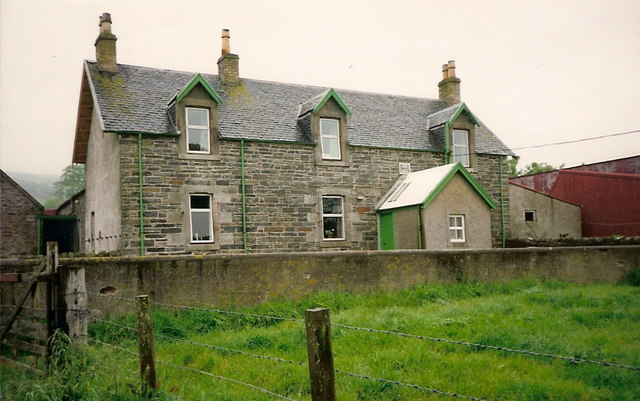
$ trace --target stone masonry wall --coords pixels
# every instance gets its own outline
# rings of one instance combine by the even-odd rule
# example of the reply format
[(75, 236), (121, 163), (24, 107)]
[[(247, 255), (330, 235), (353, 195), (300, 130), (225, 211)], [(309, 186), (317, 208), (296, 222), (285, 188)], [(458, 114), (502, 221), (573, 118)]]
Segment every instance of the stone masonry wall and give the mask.
[(43, 207), (37, 204), (23, 192), (11, 181), (2, 175), (0, 186), (1, 201), (0, 226), (0, 257), (8, 257), (30, 255), (35, 255), (37, 252), (37, 215), (43, 214)]
[[(531, 278), (581, 283), (605, 282), (618, 283), (631, 271), (640, 269), (640, 246), (630, 246), (550, 248), (496, 249), (444, 251), (362, 251), (196, 256), (168, 256), (60, 259), (61, 269), (84, 268), (90, 310), (94, 313), (131, 313), (131, 304), (94, 295), (104, 291), (128, 298), (148, 293), (152, 301), (183, 305), (208, 305), (212, 307), (225, 307), (231, 305), (250, 305), (283, 298), (295, 299), (319, 292), (346, 291), (357, 293), (371, 293), (408, 288), (420, 284), (466, 282), (495, 282)], [(39, 260), (13, 260), (3, 261), (0, 269), (7, 272), (30, 271)], [(2, 301), (9, 294), (0, 291)]]
[[(502, 223), (501, 208), (500, 204), (501, 200), (500, 175), (500, 168), (502, 168), (502, 185), (504, 222), (506, 237), (509, 238), (510, 228), (510, 211), (508, 191), (508, 176), (506, 168), (506, 159), (504, 156), (482, 155), (478, 157), (477, 165), (472, 174), (491, 198), (496, 204), (496, 208), (492, 211), (491, 218), (491, 232), (493, 247), (502, 247)], [(499, 160), (502, 156), (503, 160)]]
[[(281, 143), (245, 142), (247, 245), (249, 252), (290, 252), (332, 250), (373, 250), (378, 248), (376, 204), (399, 178), (399, 162), (410, 162), (412, 172), (442, 165), (442, 155), (438, 153), (355, 147), (349, 147), (349, 166), (316, 166), (313, 146)], [(144, 215), (145, 247), (148, 254), (239, 252), (243, 249), (242, 222), (240, 141), (220, 141), (220, 160), (177, 159), (179, 137), (145, 137), (143, 141)], [(138, 182), (136, 137), (121, 136), (121, 168), (123, 254), (137, 254), (139, 249)], [(211, 193), (214, 201), (214, 228), (215, 244), (189, 245), (188, 222), (188, 193)], [(322, 241), (320, 195), (343, 195), (345, 200), (346, 241)], [(498, 157), (479, 156), (475, 177), (499, 205)], [(500, 244), (500, 208), (492, 212), (492, 232), (494, 244)]]

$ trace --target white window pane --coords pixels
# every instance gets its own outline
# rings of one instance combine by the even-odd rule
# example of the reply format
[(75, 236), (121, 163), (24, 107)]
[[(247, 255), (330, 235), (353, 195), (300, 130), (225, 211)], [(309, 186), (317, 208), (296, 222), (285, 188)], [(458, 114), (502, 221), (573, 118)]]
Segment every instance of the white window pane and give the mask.
[(339, 132), (338, 125), (338, 120), (330, 119), (321, 119), (320, 122), (321, 127), (320, 127), (322, 136), (323, 135), (339, 136), (338, 135), (338, 130)]
[(449, 221), (449, 237), (450, 241), (461, 242), (465, 242), (464, 225), (464, 215), (450, 215), (448, 219)]
[(188, 139), (189, 143), (188, 146), (188, 150), (190, 151), (209, 152), (209, 136), (208, 130), (202, 129), (188, 128)]
[(324, 217), (323, 219), (324, 239), (343, 239), (343, 217)]
[(469, 148), (465, 147), (456, 146), (455, 148), (454, 146), (454, 162), (460, 162), (463, 166), (468, 167), (469, 165), (469, 158), (468, 149)]
[(204, 109), (191, 108), (187, 108), (187, 125), (204, 126), (208, 126), (208, 110)]
[(454, 130), (453, 133), (453, 143), (456, 145), (460, 145), (467, 146), (468, 144), (468, 132), (466, 131), (458, 130)]
[(211, 241), (212, 237), (211, 224), (211, 215), (209, 211), (192, 211), (192, 241)]
[(340, 159), (340, 147), (338, 138), (328, 137), (324, 137), (322, 140), (323, 158), (336, 159)]
[(324, 197), (323, 200), (323, 214), (342, 214), (342, 198), (336, 197)]

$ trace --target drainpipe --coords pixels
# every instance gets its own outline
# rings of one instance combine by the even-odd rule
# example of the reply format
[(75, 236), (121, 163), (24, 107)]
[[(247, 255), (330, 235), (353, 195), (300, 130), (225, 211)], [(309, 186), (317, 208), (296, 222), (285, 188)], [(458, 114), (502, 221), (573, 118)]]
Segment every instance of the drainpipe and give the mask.
[(449, 139), (450, 133), (450, 126), (449, 122), (446, 122), (444, 127), (445, 145), (444, 160), (444, 164), (449, 164), (450, 156), (450, 137)]
[(138, 168), (139, 180), (138, 184), (139, 194), (139, 212), (140, 228), (139, 232), (140, 246), (140, 256), (145, 256), (144, 241), (144, 218), (143, 214), (144, 212), (143, 197), (143, 185), (142, 152), (142, 133), (138, 133), (137, 141), (138, 161)]
[(499, 170), (500, 192), (500, 200), (501, 222), (502, 248), (506, 248), (506, 238), (505, 221), (504, 210), (503, 175), (503, 156), (499, 154)]
[(245, 178), (245, 168), (244, 145), (244, 140), (241, 140), (240, 144), (241, 144), (240, 154), (241, 158), (241, 187), (242, 209), (242, 221), (243, 243), (243, 249), (246, 254), (248, 252), (247, 245), (247, 235), (246, 212), (246, 201)]
[(422, 217), (421, 213), (423, 204), (419, 204), (417, 209), (418, 213), (419, 230), (418, 231), (418, 249), (424, 249), (423, 242), (424, 234)]

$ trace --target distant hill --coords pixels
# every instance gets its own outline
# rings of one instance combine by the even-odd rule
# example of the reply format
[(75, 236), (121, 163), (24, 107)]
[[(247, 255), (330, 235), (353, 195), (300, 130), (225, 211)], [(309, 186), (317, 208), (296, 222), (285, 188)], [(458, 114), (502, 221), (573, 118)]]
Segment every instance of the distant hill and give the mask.
[(55, 189), (53, 184), (60, 178), (59, 176), (51, 175), (16, 172), (5, 171), (7, 175), (8, 175), (37, 200), (42, 204), (47, 199), (52, 197)]

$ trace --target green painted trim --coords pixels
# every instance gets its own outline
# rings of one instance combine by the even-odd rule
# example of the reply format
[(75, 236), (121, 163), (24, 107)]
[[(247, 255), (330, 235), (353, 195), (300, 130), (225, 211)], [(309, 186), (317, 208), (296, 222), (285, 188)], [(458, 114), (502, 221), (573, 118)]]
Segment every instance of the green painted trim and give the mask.
[(418, 224), (419, 222), (418, 231), (418, 249), (424, 249), (423, 244), (423, 238), (424, 236), (423, 229), (422, 212), (421, 214), (422, 209), (422, 205), (418, 205), (417, 211), (418, 213)]
[(487, 204), (492, 209), (496, 209), (496, 204), (482, 188), (480, 185), (462, 165), (459, 161), (451, 169), (447, 174), (427, 197), (422, 203), (422, 207), (427, 207), (444, 188), (449, 182), (455, 174), (460, 173)]
[(470, 118), (471, 122), (475, 124), (480, 124), (480, 122), (475, 116), (469, 109), (467, 105), (463, 102), (458, 108), (456, 111), (449, 120), (448, 123), (453, 123), (460, 115), (464, 110), (467, 113)]
[(247, 243), (247, 230), (246, 207), (246, 193), (245, 186), (246, 188), (245, 175), (245, 143), (242, 139), (240, 143), (241, 145), (240, 153), (241, 159), (241, 187), (242, 209), (242, 221), (243, 243), (243, 250), (246, 254), (248, 252)]
[(202, 76), (202, 75), (198, 73), (194, 77), (176, 96), (176, 102), (180, 102), (197, 84), (201, 84), (206, 91), (218, 104), (222, 103), (222, 99), (208, 83)]
[(410, 205), (396, 208), (392, 209), (376, 210), (376, 213), (379, 214), (383, 214), (389, 212), (390, 212), (394, 213), (398, 211), (411, 210), (415, 209), (421, 206), (421, 204), (417, 205)]
[(139, 199), (139, 215), (140, 227), (139, 231), (140, 249), (140, 256), (145, 256), (144, 239), (144, 214), (143, 189), (143, 185), (142, 152), (142, 133), (139, 133), (137, 139), (138, 167), (139, 181), (138, 179)]
[[(310, 146), (316, 146), (316, 143), (304, 142), (286, 141), (270, 140), (243, 138), (227, 138), (221, 137), (221, 141), (239, 142), (243, 141), (247, 142), (256, 143), (288, 144)], [(348, 146), (355, 148), (379, 149), (392, 150), (414, 152), (441, 153), (439, 154), (445, 153), (440, 150), (422, 149), (408, 148), (386, 147), (377, 146), (355, 145), (348, 144)]]
[(257, 139), (241, 138), (226, 138), (222, 137), (219, 139), (223, 141), (236, 142), (246, 142), (259, 143), (282, 144), (291, 144), (296, 145), (315, 146), (315, 143), (303, 142), (288, 141), (268, 140)]
[(439, 154), (446, 153), (442, 150), (422, 149), (410, 148), (388, 147), (376, 146), (356, 145), (348, 145), (355, 148), (381, 149), (388, 150), (405, 151), (416, 152), (437, 153), (441, 153)]
[(450, 146), (450, 134), (451, 136), (450, 127), (450, 122), (446, 122), (444, 127), (445, 143), (444, 160), (444, 164), (449, 164), (450, 162), (451, 151)]
[(352, 115), (352, 113), (346, 105), (333, 88), (331, 88), (319, 103), (316, 105), (312, 111), (312, 113), (317, 113), (326, 103), (329, 99), (333, 98), (343, 111), (348, 115)]
[(119, 130), (110, 130), (104, 132), (108, 133), (112, 133), (124, 135), (142, 135), (163, 136), (174, 137), (178, 137), (181, 135), (178, 133), (165, 133), (145, 132), (139, 131)]
[(499, 170), (500, 170), (499, 174), (500, 186), (500, 200), (501, 222), (501, 230), (502, 248), (506, 248), (506, 230), (505, 226), (504, 203), (504, 199), (503, 176), (503, 157), (499, 155)]

